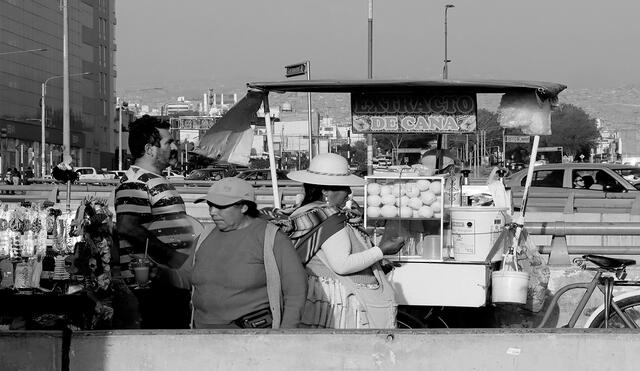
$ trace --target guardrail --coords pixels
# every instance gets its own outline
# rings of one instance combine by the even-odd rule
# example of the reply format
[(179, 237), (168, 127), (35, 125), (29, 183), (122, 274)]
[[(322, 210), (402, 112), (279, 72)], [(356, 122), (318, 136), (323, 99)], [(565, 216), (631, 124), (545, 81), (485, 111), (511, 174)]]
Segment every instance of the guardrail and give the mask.
[(571, 263), (570, 255), (585, 254), (630, 255), (640, 255), (640, 221), (618, 221), (614, 222), (592, 221), (555, 221), (551, 222), (526, 222), (525, 226), (528, 233), (533, 236), (550, 236), (551, 240), (540, 244), (540, 240), (536, 241), (541, 254), (549, 254), (549, 264), (556, 265), (565, 265)]

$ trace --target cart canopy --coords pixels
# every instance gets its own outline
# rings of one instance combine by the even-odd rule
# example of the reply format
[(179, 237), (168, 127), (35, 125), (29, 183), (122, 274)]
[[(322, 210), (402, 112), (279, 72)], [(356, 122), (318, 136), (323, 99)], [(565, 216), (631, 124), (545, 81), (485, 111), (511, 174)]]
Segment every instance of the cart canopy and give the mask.
[(566, 88), (564, 84), (546, 82), (504, 80), (286, 80), (275, 82), (252, 82), (247, 84), (248, 88), (269, 92), (309, 92), (338, 93), (368, 92), (403, 93), (421, 92), (456, 93), (502, 93), (535, 91), (538, 97), (543, 100), (556, 98), (558, 94)]

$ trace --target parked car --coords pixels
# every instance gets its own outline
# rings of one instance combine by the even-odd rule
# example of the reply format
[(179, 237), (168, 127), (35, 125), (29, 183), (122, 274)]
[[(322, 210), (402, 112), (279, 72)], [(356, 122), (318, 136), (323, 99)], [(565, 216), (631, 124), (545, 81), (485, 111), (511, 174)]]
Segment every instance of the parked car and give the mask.
[(98, 181), (110, 179), (115, 179), (115, 174), (107, 172), (98, 171), (93, 167), (77, 167), (73, 169), (79, 176), (78, 182), (82, 182), (93, 181)]
[[(272, 180), (271, 173), (271, 169), (253, 169), (251, 170), (246, 170), (239, 173), (236, 177), (249, 181), (262, 180)], [(277, 180), (288, 180), (287, 174), (288, 172), (284, 170), (276, 170), (276, 174)]]
[[(577, 196), (582, 196), (592, 198), (619, 198), (614, 195), (607, 197), (609, 193), (634, 193), (640, 190), (640, 167), (629, 165), (598, 163), (562, 163), (555, 164), (538, 165), (534, 167), (530, 192), (532, 196), (548, 194), (568, 194), (572, 192)], [(506, 185), (510, 187), (515, 198), (522, 195), (527, 177), (527, 169), (523, 169), (506, 179)]]
[(213, 167), (209, 168), (197, 169), (191, 171), (184, 179), (190, 181), (193, 180), (197, 180), (216, 181), (228, 176), (228, 172), (226, 168)]
[(114, 175), (114, 179), (119, 179), (127, 172), (125, 171), (118, 170), (114, 170), (106, 172)]
[(177, 172), (171, 171), (170, 171), (167, 169), (166, 169), (162, 171), (162, 175), (166, 177), (167, 179), (172, 180), (184, 180), (185, 178), (185, 176)]

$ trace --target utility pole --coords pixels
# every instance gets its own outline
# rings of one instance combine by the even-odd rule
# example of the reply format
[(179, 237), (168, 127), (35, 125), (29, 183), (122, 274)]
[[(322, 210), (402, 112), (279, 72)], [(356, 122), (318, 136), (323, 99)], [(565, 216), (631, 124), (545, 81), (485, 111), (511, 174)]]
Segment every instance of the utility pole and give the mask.
[(71, 146), (70, 137), (69, 86), (69, 51), (68, 20), (68, 0), (62, 0), (63, 14), (63, 162), (70, 164), (72, 159), (70, 153)]
[[(368, 72), (367, 79), (373, 79), (373, 0), (368, 0), (368, 7)], [(367, 152), (366, 160), (367, 162), (367, 174), (372, 175), (373, 173), (373, 134), (366, 134)]]

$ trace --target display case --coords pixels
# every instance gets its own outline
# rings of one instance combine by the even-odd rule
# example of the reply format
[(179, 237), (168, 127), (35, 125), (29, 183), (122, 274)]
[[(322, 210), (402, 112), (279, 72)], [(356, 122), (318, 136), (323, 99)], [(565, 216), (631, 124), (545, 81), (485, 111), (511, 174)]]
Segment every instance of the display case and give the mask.
[(490, 275), (493, 268), (491, 263), (483, 261), (471, 262), (456, 261), (450, 256), (451, 240), (449, 213), (443, 206), (452, 207), (449, 198), (460, 197), (460, 193), (452, 197), (451, 190), (445, 188), (447, 178), (442, 176), (409, 176), (401, 174), (377, 175), (365, 177), (365, 227), (372, 229), (378, 243), (384, 240), (386, 236), (402, 235), (406, 238), (404, 247), (396, 254), (384, 257), (393, 262), (394, 268), (388, 275), (389, 280), (394, 288), (398, 305), (440, 305), (466, 307), (478, 307), (486, 304)]
[(365, 227), (374, 229), (374, 234), (379, 234), (383, 231), (393, 235), (400, 235), (406, 238), (404, 247), (396, 254), (387, 258), (397, 261), (442, 261), (446, 254), (443, 254), (443, 223), (442, 192), (444, 181), (444, 177), (426, 176), (406, 176), (393, 174), (382, 176), (367, 176), (365, 186)]

